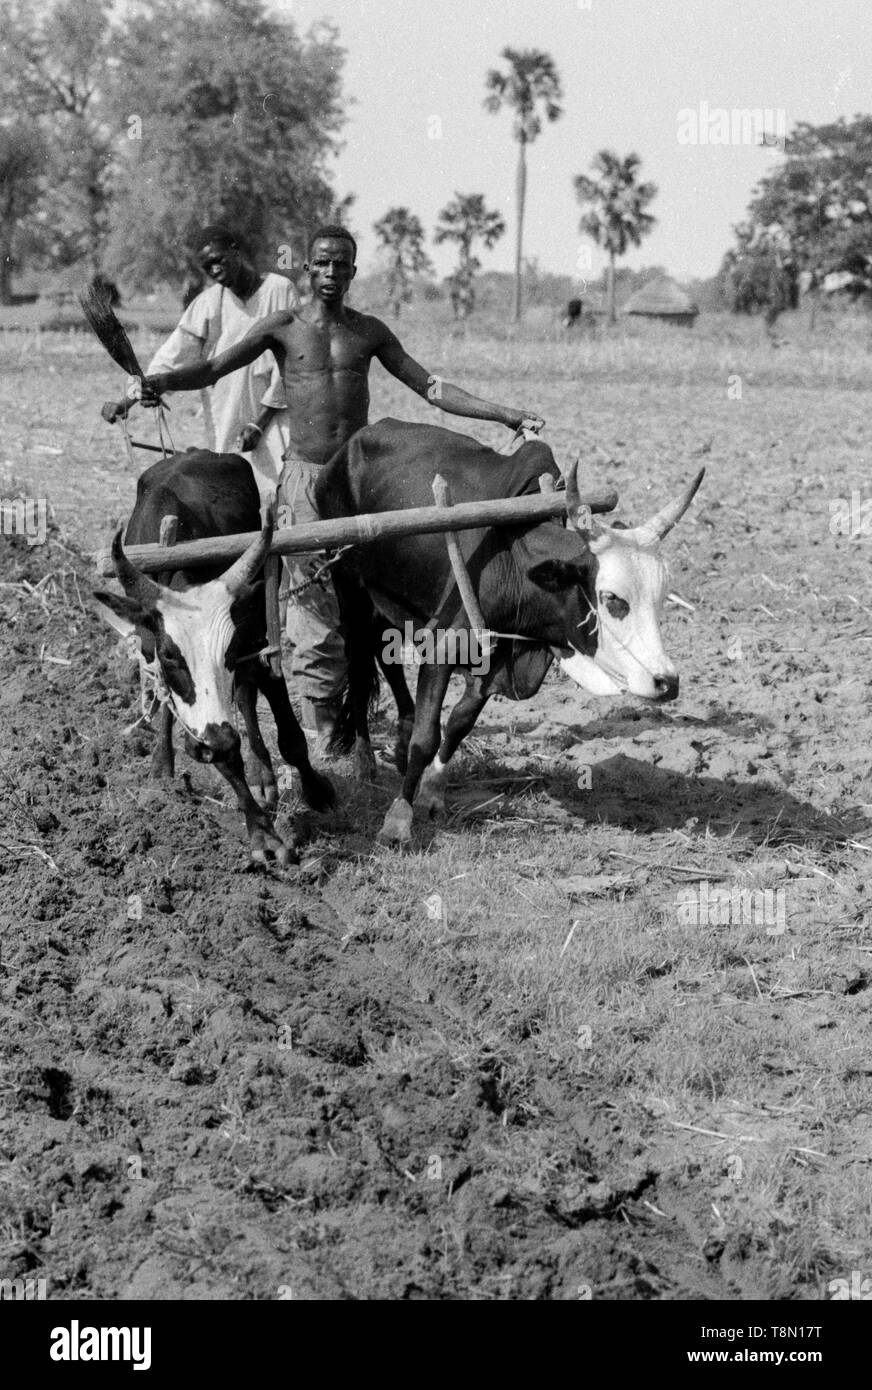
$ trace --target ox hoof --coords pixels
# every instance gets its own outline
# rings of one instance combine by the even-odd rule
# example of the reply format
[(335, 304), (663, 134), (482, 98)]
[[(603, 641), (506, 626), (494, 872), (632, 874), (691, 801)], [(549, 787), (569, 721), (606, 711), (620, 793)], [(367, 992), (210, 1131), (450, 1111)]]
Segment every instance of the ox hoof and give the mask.
[(420, 784), (416, 801), (416, 805), (420, 813), (426, 816), (433, 822), (443, 822), (447, 816), (445, 800), (446, 778), (446, 767), (437, 761), (425, 770)]
[(425, 790), (416, 800), (416, 805), (420, 813), (428, 818), (433, 822), (444, 822), (447, 817), (447, 809), (443, 792), (434, 789), (429, 791)]
[(317, 811), (325, 811), (335, 806), (336, 802), (336, 794), (333, 785), (326, 776), (316, 771), (311, 766), (306, 770), (300, 770), (301, 786), (304, 799), (309, 807)]
[(411, 845), (411, 834), (413, 813), (411, 805), (399, 796), (390, 806), (377, 839), (382, 843), (403, 846)]
[(250, 857), (252, 862), (266, 867), (272, 858), (281, 868), (300, 862), (295, 842), (286, 843), (274, 830), (258, 827), (252, 831), (250, 839)]
[(366, 739), (356, 739), (352, 755), (352, 771), (354, 780), (361, 782), (371, 782), (376, 780), (377, 770), (376, 758), (371, 745)]

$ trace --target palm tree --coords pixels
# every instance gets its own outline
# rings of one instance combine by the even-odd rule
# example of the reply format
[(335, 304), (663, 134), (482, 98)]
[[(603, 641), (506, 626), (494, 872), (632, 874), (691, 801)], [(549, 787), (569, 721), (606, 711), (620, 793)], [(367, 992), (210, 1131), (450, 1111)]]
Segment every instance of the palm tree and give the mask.
[(489, 250), (505, 232), (505, 222), (497, 212), (486, 208), (483, 194), (455, 194), (454, 199), (441, 210), (434, 238), (436, 244), (451, 240), (458, 244), (458, 266), (450, 282), (455, 316), (465, 317), (474, 307), (473, 279), (481, 263), (473, 253), (474, 242), (479, 241)]
[(543, 115), (551, 123), (563, 113), (559, 102), (562, 96), (560, 80), (552, 58), (540, 50), (516, 50), (506, 47), (500, 55), (508, 65), (508, 72), (490, 69), (486, 78), (487, 95), (484, 104), (486, 110), (496, 114), (505, 104), (514, 112), (513, 136), (519, 145), (516, 188), (517, 219), (513, 316), (515, 322), (520, 321), (521, 299), (522, 243), (526, 191), (526, 148), (541, 132)]
[(615, 260), (626, 253), (629, 245), (638, 246), (657, 220), (644, 210), (657, 194), (656, 184), (636, 182), (642, 159), (633, 152), (622, 159), (612, 151), (602, 150), (596, 156), (592, 165), (596, 177), (580, 175), (573, 180), (576, 196), (581, 205), (592, 205), (580, 220), (580, 229), (591, 237), (598, 246), (605, 247), (609, 254), (608, 302), (610, 323), (615, 323)]
[(420, 220), (405, 207), (395, 207), (389, 209), (379, 222), (374, 224), (374, 230), (382, 245), (389, 253), (388, 282), (388, 296), (394, 315), (399, 317), (402, 304), (411, 301), (411, 276), (431, 272), (433, 267), (424, 249), (424, 230)]

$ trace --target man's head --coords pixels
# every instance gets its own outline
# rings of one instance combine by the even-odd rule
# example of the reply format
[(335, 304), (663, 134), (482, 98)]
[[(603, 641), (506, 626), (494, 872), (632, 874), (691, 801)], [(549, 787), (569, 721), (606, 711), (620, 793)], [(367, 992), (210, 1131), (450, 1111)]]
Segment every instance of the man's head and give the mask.
[(209, 279), (232, 290), (236, 289), (244, 276), (247, 264), (238, 236), (223, 224), (211, 224), (201, 229), (196, 241), (196, 258), (198, 266)]
[(346, 293), (356, 273), (356, 242), (352, 235), (339, 225), (329, 224), (317, 229), (310, 238), (305, 268), (308, 272), (313, 295), (326, 303), (340, 302)]

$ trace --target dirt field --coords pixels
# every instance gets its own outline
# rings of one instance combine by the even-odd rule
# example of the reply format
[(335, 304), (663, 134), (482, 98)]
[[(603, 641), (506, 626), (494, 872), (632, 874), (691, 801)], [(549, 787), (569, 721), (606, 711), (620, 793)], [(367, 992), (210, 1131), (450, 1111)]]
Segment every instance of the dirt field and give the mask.
[[(86, 558), (131, 506), (136, 480), (98, 406), (121, 389), (120, 373), (84, 335), (0, 335), (0, 494), (49, 498), (55, 525), (45, 546), (0, 535), (0, 796), (4, 810), (0, 846), (0, 1277), (45, 1277), (50, 1298), (824, 1300), (871, 1274), (872, 823), (868, 675), (872, 621), (868, 539), (831, 533), (831, 502), (868, 497), (869, 326), (788, 324), (781, 348), (765, 345), (759, 324), (723, 320), (686, 332), (663, 330), (572, 344), (553, 334), (526, 343), (400, 327), (412, 353), (469, 389), (542, 411), (559, 461), (581, 452), (583, 478), (619, 488), (623, 516), (641, 520), (705, 462), (708, 474), (693, 509), (667, 542), (679, 604), (666, 607), (664, 639), (682, 674), (682, 696), (669, 708), (588, 699), (554, 675), (532, 703), (489, 705), (456, 770), (448, 825), (420, 825), (412, 854), (376, 847), (375, 834), (398, 781), (388, 770), (364, 789), (337, 770), (338, 815), (302, 814), (287, 778), (280, 812), (309, 826), (301, 867), (284, 873), (249, 870), (240, 817), (212, 772), (180, 757), (174, 786), (146, 781), (151, 732), (139, 726), (137, 673), (88, 605), (93, 576)], [(374, 369), (372, 417), (433, 418), (427, 408)], [(764, 890), (752, 913), (690, 911), (719, 888)], [(175, 398), (175, 443), (195, 442), (193, 407)]]

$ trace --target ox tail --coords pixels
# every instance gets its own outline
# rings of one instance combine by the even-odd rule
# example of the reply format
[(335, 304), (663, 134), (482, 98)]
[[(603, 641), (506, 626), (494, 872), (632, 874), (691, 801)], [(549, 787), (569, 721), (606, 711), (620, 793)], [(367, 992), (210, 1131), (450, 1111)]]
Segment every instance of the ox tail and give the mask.
[(340, 705), (328, 751), (332, 753), (347, 754), (351, 752), (358, 736), (368, 737), (368, 719), (378, 708), (379, 680), (375, 641), (375, 610), (368, 593), (353, 577), (346, 574), (334, 574), (334, 584), (339, 602), (342, 630), (346, 646), (347, 674), (338, 696)]

